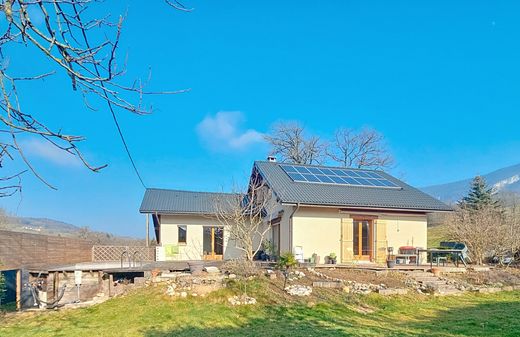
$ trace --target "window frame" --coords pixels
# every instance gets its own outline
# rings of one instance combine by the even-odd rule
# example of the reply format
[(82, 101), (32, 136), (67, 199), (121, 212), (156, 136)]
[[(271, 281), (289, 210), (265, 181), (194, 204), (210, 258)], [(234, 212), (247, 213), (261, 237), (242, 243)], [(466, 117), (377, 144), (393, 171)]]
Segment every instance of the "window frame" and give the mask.
[[(178, 225), (178, 232), (177, 243), (181, 245), (186, 245), (187, 243), (187, 226), (185, 225)], [(184, 239), (182, 242), (181, 239), (181, 230), (184, 230)]]

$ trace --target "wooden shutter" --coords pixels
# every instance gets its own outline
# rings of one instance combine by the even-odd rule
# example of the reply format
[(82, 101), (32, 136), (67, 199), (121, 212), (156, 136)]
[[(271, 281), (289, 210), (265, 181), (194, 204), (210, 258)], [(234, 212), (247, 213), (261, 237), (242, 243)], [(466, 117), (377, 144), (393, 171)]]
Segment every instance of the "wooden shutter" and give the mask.
[(347, 218), (342, 218), (341, 221), (341, 263), (348, 263), (354, 261), (353, 248), (353, 219)]
[(382, 220), (376, 220), (375, 223), (376, 232), (375, 249), (376, 259), (375, 259), (377, 263), (385, 263), (387, 256), (387, 247), (388, 245), (387, 240), (387, 236), (386, 221)]

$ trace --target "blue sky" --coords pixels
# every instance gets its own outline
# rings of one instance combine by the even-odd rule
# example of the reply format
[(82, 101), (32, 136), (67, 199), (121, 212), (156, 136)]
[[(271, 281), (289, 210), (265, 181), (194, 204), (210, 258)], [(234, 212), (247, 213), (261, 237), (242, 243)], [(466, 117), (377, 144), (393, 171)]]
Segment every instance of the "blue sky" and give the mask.
[[(372, 127), (384, 134), (398, 165), (390, 172), (416, 186), (444, 183), (484, 173), (520, 162), (520, 48), (518, 44), (520, 2), (510, 1), (288, 1), (282, 2), (192, 1), (187, 4), (196, 8), (191, 14), (174, 11), (159, 1), (110, 1), (96, 6), (99, 13), (127, 13), (118, 56), (127, 58), (128, 80), (147, 76), (149, 67), (153, 69), (150, 90), (192, 89), (189, 93), (173, 96), (149, 97), (146, 102), (153, 104), (155, 112), (148, 116), (136, 116), (121, 110), (118, 115), (136, 162), (148, 186), (197, 190), (226, 190), (247, 180), (253, 161), (265, 158), (269, 150), (260, 138), (276, 121), (295, 120), (302, 122), (311, 133), (328, 138), (337, 127)], [(25, 142), (28, 154), (40, 172), (59, 189), (52, 191), (29, 175), (24, 178), (23, 195), (0, 201), (10, 213), (26, 216), (48, 217), (95, 229), (143, 237), (144, 217), (137, 212), (144, 191), (134, 174), (106, 109), (93, 112), (85, 108), (80, 95), (71, 91), (68, 77), (59, 75), (37, 84), (21, 87), (26, 110), (32, 109), (48, 124), (88, 138), (81, 148), (93, 164), (110, 164), (99, 174), (90, 173), (75, 161), (34, 140)], [(41, 56), (31, 53), (30, 48), (18, 47), (9, 51), (11, 72), (28, 73), (51, 67)]]

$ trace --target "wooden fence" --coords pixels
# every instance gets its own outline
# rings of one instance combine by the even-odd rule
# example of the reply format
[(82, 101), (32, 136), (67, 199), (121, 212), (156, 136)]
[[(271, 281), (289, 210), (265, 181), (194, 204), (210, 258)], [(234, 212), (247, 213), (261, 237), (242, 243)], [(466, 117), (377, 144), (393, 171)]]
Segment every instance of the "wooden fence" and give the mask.
[(91, 261), (91, 253), (93, 244), (85, 240), (63, 237), (0, 230), (0, 261), (4, 269), (27, 267), (35, 267), (51, 265), (68, 264)]
[(96, 245), (92, 247), (92, 262), (107, 261), (120, 261), (123, 254), (126, 252), (125, 261), (129, 258), (133, 261), (134, 258), (139, 261), (146, 262), (155, 261), (155, 247), (135, 246), (108, 246)]

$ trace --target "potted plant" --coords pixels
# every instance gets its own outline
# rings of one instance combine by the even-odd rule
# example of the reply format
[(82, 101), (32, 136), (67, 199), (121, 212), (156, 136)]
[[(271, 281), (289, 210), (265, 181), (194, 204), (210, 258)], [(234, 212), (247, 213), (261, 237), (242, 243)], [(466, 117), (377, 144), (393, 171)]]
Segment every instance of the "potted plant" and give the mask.
[(329, 254), (329, 263), (332, 264), (336, 264), (337, 260), (337, 257), (335, 253), (333, 252)]

